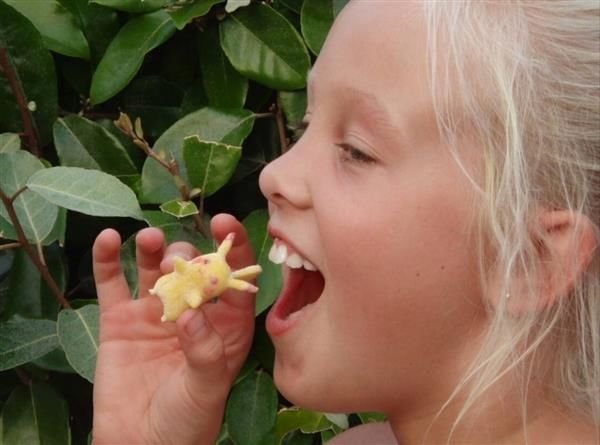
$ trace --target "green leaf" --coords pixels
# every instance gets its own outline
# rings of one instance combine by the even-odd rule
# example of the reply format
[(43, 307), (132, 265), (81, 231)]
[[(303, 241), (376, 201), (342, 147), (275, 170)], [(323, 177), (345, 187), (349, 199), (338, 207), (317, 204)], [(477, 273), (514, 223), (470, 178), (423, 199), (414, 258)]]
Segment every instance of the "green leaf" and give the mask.
[[(295, 430), (285, 435), (281, 442), (282, 445), (311, 445), (315, 443), (313, 434), (305, 434), (298, 430)], [(323, 440), (321, 443), (325, 443)]]
[(301, 10), (304, 0), (280, 0), (280, 2), (286, 6), (286, 7), (300, 15)]
[(298, 430), (304, 433), (315, 433), (327, 430), (332, 428), (333, 423), (328, 419), (326, 414), (319, 412), (297, 407), (281, 409), (277, 415), (275, 439), (274, 443), (278, 444), (282, 443), (284, 436), (293, 431)]
[(328, 420), (339, 428), (343, 430), (348, 429), (349, 427), (349, 422), (348, 417), (346, 414), (340, 413), (324, 413), (325, 416)]
[(0, 371), (10, 369), (24, 364), (43, 356), (54, 349), (58, 346), (58, 338), (56, 332), (56, 322), (49, 320), (23, 319), (14, 319), (0, 324)]
[[(95, 67), (111, 41), (118, 32), (120, 28), (120, 23), (117, 11), (94, 3), (88, 3), (88, 0), (59, 0), (62, 4), (70, 10), (77, 19), (87, 39), (90, 46), (92, 63)], [(85, 95), (89, 96), (89, 84)]]
[[(158, 155), (167, 160), (173, 159), (177, 161), (182, 179), (187, 182), (188, 175), (183, 158), (183, 142), (186, 137), (197, 135), (202, 140), (219, 142), (226, 144), (240, 146), (252, 129), (254, 122), (254, 115), (246, 110), (219, 110), (206, 107), (184, 117), (168, 129), (156, 142), (153, 148)], [(145, 162), (142, 172), (142, 191), (141, 202), (159, 204), (179, 197), (180, 195), (171, 175), (160, 165), (149, 157)]]
[(181, 87), (158, 76), (148, 76), (134, 79), (129, 86), (123, 92), (123, 109), (134, 121), (136, 117), (141, 119), (146, 137), (150, 139), (156, 139), (167, 129), (183, 116), (181, 105), (184, 93)]
[(249, 356), (244, 363), (238, 374), (234, 383), (235, 384), (239, 383), (239, 382), (253, 373), (260, 364), (257, 358), (252, 356)]
[[(0, 1), (0, 47), (7, 49), (9, 62), (16, 73), (19, 87), (24, 93), (26, 103), (35, 102), (37, 111), (26, 110), (35, 119), (36, 132), (39, 136), (38, 142), (42, 147), (50, 140), (51, 128), (57, 114), (57, 84), (55, 68), (52, 57), (44, 45), (40, 34), (30, 22), (13, 8)], [(3, 131), (22, 132), (24, 128), (22, 118), (13, 93), (5, 76), (0, 74), (0, 127)]]
[(181, 105), (182, 111), (184, 115), (194, 112), (208, 105), (208, 99), (206, 94), (204, 90), (203, 83), (202, 79), (198, 79), (192, 83), (185, 93)]
[(72, 115), (67, 117), (58, 119), (54, 125), (54, 143), (62, 166), (77, 167), (100, 170), (115, 176), (128, 184), (138, 177), (137, 169), (120, 141), (107, 130), (97, 123), (76, 115)]
[(174, 216), (178, 218), (182, 218), (200, 213), (194, 202), (188, 201), (173, 200), (162, 204), (160, 207), (161, 211), (170, 215)]
[(257, 278), (257, 286), (259, 289), (256, 299), (256, 307), (255, 311), (257, 315), (269, 307), (275, 300), (281, 291), (282, 281), (281, 266), (275, 264), (268, 259), (268, 254), (273, 243), (272, 239), (268, 233), (267, 228), (269, 216), (267, 210), (261, 209), (251, 213), (243, 220), (243, 224), (246, 229), (248, 236), (256, 255), (257, 263), (262, 267), (263, 271)]
[(15, 133), (2, 133), (0, 136), (0, 153), (11, 153), (20, 150), (21, 146), (21, 141), (19, 135)]
[(5, 405), (2, 412), (3, 436), (3, 445), (67, 445), (71, 443), (71, 435), (69, 425), (69, 416), (68, 405), (61, 395), (49, 384), (35, 382), (28, 386), (19, 386), (12, 392)]
[(176, 27), (180, 30), (182, 29), (195, 18), (205, 15), (210, 9), (214, 5), (223, 1), (224, 0), (194, 0), (192, 3), (181, 6), (176, 6), (169, 12)]
[(190, 183), (193, 188), (199, 188), (203, 196), (206, 197), (213, 194), (226, 184), (233, 174), (241, 157), (241, 147), (217, 142), (211, 142), (200, 140), (199, 136), (191, 136), (184, 139), (183, 148), (183, 156)]
[[(8, 280), (8, 291), (9, 299), (5, 310), (8, 316), (18, 315), (27, 318), (37, 318), (56, 319), (60, 307), (55, 297), (38, 270), (24, 250), (20, 249), (15, 252), (13, 263)], [(66, 268), (61, 249), (56, 246), (50, 246), (44, 249), (44, 254), (49, 271), (61, 291), (65, 290), (67, 278)]]
[(59, 341), (71, 366), (76, 370), (78, 374), (93, 383), (98, 347), (99, 323), (99, 306), (91, 304), (76, 310), (68, 309), (63, 310), (59, 313), (57, 330)]
[[(25, 190), (14, 201), (15, 212), (28, 240), (37, 243), (42, 243), (52, 230), (58, 215), (58, 208), (30, 190)], [(0, 153), (0, 187), (6, 195), (11, 196), (24, 186), (29, 178), (37, 172), (45, 170), (42, 162), (28, 152), (21, 150), (13, 153)], [(7, 210), (0, 204), (0, 214), (6, 221), (10, 221)], [(11, 238), (15, 234), (8, 232)]]
[(248, 6), (251, 2), (251, 0), (227, 0), (226, 6), (225, 7), (225, 11), (229, 13), (232, 13), (239, 8), (242, 7)]
[(288, 128), (297, 128), (302, 121), (306, 112), (307, 102), (307, 97), (306, 90), (299, 91), (294, 91), (290, 92), (282, 91), (278, 93), (283, 110), (285, 115)]
[(64, 246), (65, 242), (67, 223), (67, 209), (59, 207), (58, 211), (58, 215), (53, 228), (46, 238), (44, 239), (43, 244), (46, 245), (52, 244), (53, 242), (57, 241), (62, 248)]
[(116, 9), (132, 13), (145, 13), (154, 11), (163, 7), (172, 2), (172, 0), (91, 0), (91, 2)]
[(106, 101), (122, 90), (133, 78), (140, 68), (146, 54), (167, 40), (176, 30), (169, 15), (161, 10), (156, 12), (135, 17), (130, 20), (119, 32), (108, 47), (93, 76), (90, 95), (91, 103), (95, 105)]
[(245, 378), (233, 387), (227, 404), (226, 417), (230, 436), (236, 444), (253, 445), (273, 444), (273, 436), (277, 415), (277, 392), (270, 376), (264, 372), (258, 372)]
[[(54, 371), (64, 373), (76, 373), (67, 360), (64, 352), (60, 346), (41, 357), (31, 362), (35, 366), (45, 370)], [(57, 344), (58, 342), (58, 336), (57, 338)]]
[(362, 423), (369, 423), (373, 422), (377, 423), (378, 422), (383, 422), (387, 419), (386, 415), (378, 412), (363, 412), (361, 413), (357, 413), (357, 414), (360, 419)]
[(310, 66), (310, 58), (301, 36), (286, 18), (269, 6), (263, 3), (258, 3), (237, 11), (221, 24), (220, 31), (221, 43), (224, 51), (235, 69), (247, 77), (274, 89), (294, 90), (305, 86), (307, 73)]
[(56, 0), (3, 0), (30, 20), (39, 31), (48, 49), (67, 56), (88, 59), (90, 58), (90, 51), (87, 41), (74, 16), (61, 4)]
[(119, 216), (139, 219), (143, 218), (140, 207), (134, 194), (130, 189), (113, 176), (96, 170), (90, 170), (74, 167), (53, 167), (36, 172), (27, 182), (27, 187), (45, 198), (49, 201), (59, 206), (93, 216)]
[(305, 0), (302, 7), (301, 14), (301, 30), (307, 45), (314, 54), (318, 55), (334, 20), (339, 12), (347, 2), (349, 0)]
[(237, 72), (230, 63), (222, 49), (219, 39), (218, 28), (211, 27), (200, 35), (199, 44), (199, 51), (200, 65), (202, 73), (202, 78), (205, 91), (211, 106), (227, 108), (240, 108), (244, 105), (248, 89), (248, 80)]

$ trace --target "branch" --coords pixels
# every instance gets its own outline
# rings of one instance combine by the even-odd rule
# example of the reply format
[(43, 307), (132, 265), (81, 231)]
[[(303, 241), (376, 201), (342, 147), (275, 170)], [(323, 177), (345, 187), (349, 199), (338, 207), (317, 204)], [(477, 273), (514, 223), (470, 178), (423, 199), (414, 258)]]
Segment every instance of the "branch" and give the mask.
[[(118, 120), (114, 121), (116, 127), (132, 139), (134, 144), (143, 151), (149, 157), (157, 162), (170, 173), (180, 194), (183, 201), (192, 201), (191, 190), (181, 176), (176, 159), (172, 159), (168, 162), (163, 159), (150, 147), (149, 143), (145, 140), (140, 120), (138, 117), (135, 122), (135, 128), (127, 114), (121, 113)], [(194, 222), (196, 228), (204, 237), (209, 238), (210, 234), (203, 222), (201, 210), (200, 213), (193, 215)], [(200, 208), (203, 209), (203, 198), (201, 198)]]
[(17, 216), (13, 204), (15, 196), (9, 198), (0, 187), (0, 199), (3, 203), (6, 209), (17, 235), (19, 243), (39, 271), (42, 277), (50, 289), (57, 300), (63, 308), (71, 308), (71, 306), (65, 297), (54, 279), (50, 273), (46, 264), (41, 259), (28, 241)]
[(288, 151), (290, 147), (289, 142), (286, 131), (285, 124), (285, 120), (281, 103), (279, 96), (278, 96), (275, 103), (271, 106), (271, 110), (275, 117), (277, 125), (279, 136), (282, 153), (284, 153)]
[(24, 92), (18, 80), (17, 75), (12, 66), (9, 60), (6, 48), (0, 47), (0, 65), (1, 71), (7, 79), (10, 85), (13, 94), (15, 98), (20, 112), (24, 127), (24, 135), (27, 142), (27, 145), (32, 154), (39, 158), (42, 154), (38, 144), (36, 128), (27, 104)]

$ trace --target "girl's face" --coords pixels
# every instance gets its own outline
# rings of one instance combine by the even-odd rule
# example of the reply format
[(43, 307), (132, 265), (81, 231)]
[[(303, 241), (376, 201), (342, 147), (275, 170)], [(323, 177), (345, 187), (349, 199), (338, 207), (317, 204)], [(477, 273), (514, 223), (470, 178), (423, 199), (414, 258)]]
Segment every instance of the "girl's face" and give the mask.
[[(473, 233), (475, 195), (468, 180), (439, 139), (427, 81), (425, 26), (420, 6), (406, 2), (353, 2), (348, 5), (336, 22), (310, 75), (305, 134), (291, 149), (264, 169), (259, 182), (269, 201), (271, 234), (279, 245), (287, 246), (290, 263), (299, 262), (293, 251), (316, 267), (318, 272), (286, 268), (284, 290), (268, 316), (267, 327), (276, 348), (275, 380), (282, 393), (292, 402), (324, 411), (407, 410), (429, 410), (428, 406), (445, 400), (474, 349), (484, 321)], [(461, 154), (468, 167), (479, 167), (466, 151)]]

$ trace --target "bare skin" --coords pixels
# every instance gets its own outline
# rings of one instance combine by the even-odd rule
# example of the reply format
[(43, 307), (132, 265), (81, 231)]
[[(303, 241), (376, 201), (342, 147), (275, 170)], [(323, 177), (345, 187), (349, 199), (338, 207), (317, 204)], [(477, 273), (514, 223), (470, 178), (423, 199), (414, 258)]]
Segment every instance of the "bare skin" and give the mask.
[[(174, 254), (189, 259), (200, 254), (190, 244), (176, 243), (166, 247), (162, 233), (157, 229), (143, 229), (136, 237), (140, 299), (132, 300), (119, 261), (120, 237), (114, 230), (106, 230), (99, 235), (93, 249), (94, 270), (101, 313), (100, 344), (95, 378), (94, 401), (94, 445), (152, 443), (195, 444), (213, 442), (219, 432), (227, 394), (250, 349), (254, 326), (254, 295), (231, 291), (224, 293), (218, 303), (204, 305), (200, 311), (188, 310), (174, 323), (161, 323), (162, 306), (158, 298), (149, 295), (148, 291), (159, 276), (172, 270)], [(242, 225), (230, 215), (217, 215), (210, 226), (218, 243), (230, 232), (236, 232), (236, 240), (227, 260), (235, 269), (254, 264), (254, 256)]]

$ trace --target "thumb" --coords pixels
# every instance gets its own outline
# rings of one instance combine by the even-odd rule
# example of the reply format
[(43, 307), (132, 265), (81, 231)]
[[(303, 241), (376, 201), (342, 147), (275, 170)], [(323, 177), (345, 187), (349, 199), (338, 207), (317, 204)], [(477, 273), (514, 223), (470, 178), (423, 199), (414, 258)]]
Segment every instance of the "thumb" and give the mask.
[(198, 405), (205, 405), (212, 402), (224, 402), (229, 390), (229, 379), (227, 373), (227, 367), (224, 344), (222, 339), (214, 329), (210, 322), (202, 311), (192, 309), (183, 313), (177, 321), (177, 333), (181, 347), (186, 359), (186, 386), (190, 393), (190, 398)]

